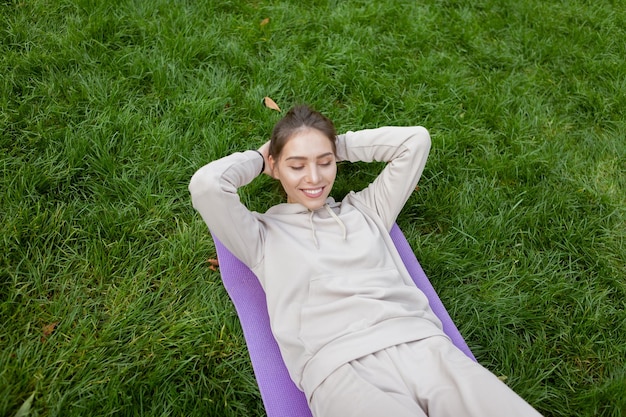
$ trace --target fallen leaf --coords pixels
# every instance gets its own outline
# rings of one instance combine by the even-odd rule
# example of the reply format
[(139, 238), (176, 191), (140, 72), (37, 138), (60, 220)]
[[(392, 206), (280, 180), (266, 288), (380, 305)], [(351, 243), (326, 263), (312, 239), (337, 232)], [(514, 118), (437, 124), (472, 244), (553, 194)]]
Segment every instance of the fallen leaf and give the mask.
[(415, 188), (415, 191), (419, 191), (420, 189), (419, 185), (418, 187), (417, 185)]
[(281, 112), (281, 110), (279, 106), (275, 103), (275, 101), (270, 98), (266, 96), (263, 100), (263, 104), (264, 106), (277, 111), (280, 112)]
[(498, 379), (503, 382), (504, 382), (509, 378), (505, 375), (500, 375), (502, 376), (498, 376)]
[(59, 322), (54, 322), (43, 327), (43, 336), (46, 337), (52, 334)]
[(33, 400), (34, 400), (35, 393), (33, 392), (29, 398), (25, 401), (17, 412), (15, 416), (16, 417), (26, 417), (30, 413)]
[(270, 18), (268, 17), (264, 19), (260, 22), (260, 26), (262, 27), (266, 25), (270, 22)]
[(44, 342), (48, 336), (50, 336), (54, 331), (59, 322), (55, 322), (44, 326), (42, 329), (42, 333), (41, 342)]
[(213, 271), (217, 271), (218, 266), (219, 268), (219, 263), (217, 259), (214, 259), (212, 258), (208, 260), (209, 265), (209, 269)]

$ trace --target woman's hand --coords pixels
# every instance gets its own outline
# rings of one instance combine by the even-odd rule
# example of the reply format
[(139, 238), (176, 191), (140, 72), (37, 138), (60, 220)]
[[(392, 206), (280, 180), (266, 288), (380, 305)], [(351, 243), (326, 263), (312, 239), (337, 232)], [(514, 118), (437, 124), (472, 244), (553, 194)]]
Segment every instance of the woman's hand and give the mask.
[(269, 160), (269, 153), (270, 141), (267, 141), (266, 143), (261, 146), (258, 150), (259, 154), (260, 152), (264, 159), (264, 169), (263, 174), (265, 174), (271, 177), (273, 177), (271, 171)]

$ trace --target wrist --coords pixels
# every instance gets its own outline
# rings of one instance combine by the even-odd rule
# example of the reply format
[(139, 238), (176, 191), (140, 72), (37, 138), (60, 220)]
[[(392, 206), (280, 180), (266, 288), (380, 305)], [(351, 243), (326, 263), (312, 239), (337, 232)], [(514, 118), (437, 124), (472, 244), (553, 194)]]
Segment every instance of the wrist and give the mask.
[(265, 170), (265, 158), (261, 152), (257, 150), (252, 150), (261, 156), (262, 162), (262, 167), (260, 172), (259, 175), (263, 174)]

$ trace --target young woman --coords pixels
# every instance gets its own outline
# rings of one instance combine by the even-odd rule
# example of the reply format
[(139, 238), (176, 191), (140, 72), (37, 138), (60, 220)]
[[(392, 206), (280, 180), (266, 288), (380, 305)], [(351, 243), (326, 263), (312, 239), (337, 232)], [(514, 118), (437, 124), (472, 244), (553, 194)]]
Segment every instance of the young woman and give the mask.
[[(275, 126), (270, 140), (258, 150), (236, 153), (210, 163), (195, 173), (189, 186), (194, 206), (215, 235), (257, 275), (266, 293), (271, 326), (292, 379), (305, 394), (315, 417), (340, 416), (539, 416), (537, 412), (491, 373), (465, 356), (446, 337), (424, 294), (414, 285), (400, 258), (388, 233), (421, 176), (430, 147), (430, 136), (424, 127), (385, 127), (337, 135), (330, 119), (306, 106), (292, 108)], [(340, 203), (329, 197), (336, 175), (338, 161), (383, 161), (388, 163), (379, 176), (364, 190), (349, 193)], [(240, 201), (236, 190), (263, 173), (279, 180), (287, 195), (287, 202), (273, 207), (263, 214), (250, 212)]]

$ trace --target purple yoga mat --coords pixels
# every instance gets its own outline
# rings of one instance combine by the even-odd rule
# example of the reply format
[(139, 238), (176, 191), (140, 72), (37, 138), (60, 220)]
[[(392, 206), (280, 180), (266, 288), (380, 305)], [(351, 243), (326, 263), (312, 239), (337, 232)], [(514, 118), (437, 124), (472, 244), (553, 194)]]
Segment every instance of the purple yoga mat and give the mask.
[[(255, 374), (266, 411), (268, 417), (310, 417), (311, 413), (304, 394), (297, 388), (290, 378), (275, 340), (270, 330), (265, 294), (258, 280), (251, 270), (240, 261), (213, 236), (215, 242), (221, 275), (225, 287), (234, 304), (240, 320)], [(472, 359), (476, 360), (442, 303), (418, 262), (410, 246), (398, 226), (394, 225), (390, 233), (401, 257), (418, 288), (422, 290), (428, 298), (432, 309), (442, 322), (444, 331), (456, 346)]]

